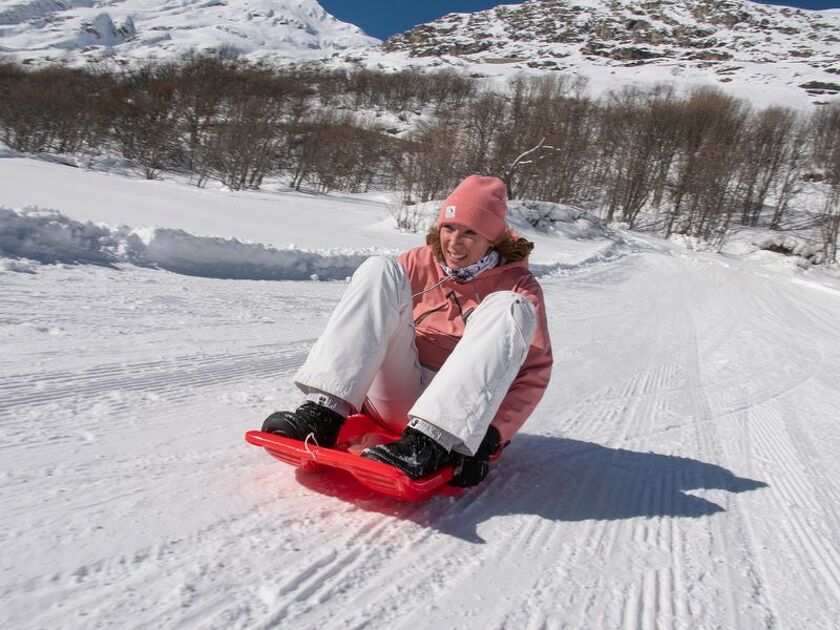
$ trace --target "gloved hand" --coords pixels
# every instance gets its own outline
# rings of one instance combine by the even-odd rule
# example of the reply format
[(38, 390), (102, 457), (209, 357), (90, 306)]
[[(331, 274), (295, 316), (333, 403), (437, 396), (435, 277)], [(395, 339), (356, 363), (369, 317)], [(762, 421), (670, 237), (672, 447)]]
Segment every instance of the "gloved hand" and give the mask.
[(457, 453), (453, 453), (453, 478), (449, 481), (449, 485), (460, 487), (469, 487), (479, 484), (487, 475), (489, 471), (489, 460), (492, 454), (498, 449), (501, 442), (501, 437), (497, 429), (491, 425), (488, 430), (475, 455), (471, 456), (462, 455)]

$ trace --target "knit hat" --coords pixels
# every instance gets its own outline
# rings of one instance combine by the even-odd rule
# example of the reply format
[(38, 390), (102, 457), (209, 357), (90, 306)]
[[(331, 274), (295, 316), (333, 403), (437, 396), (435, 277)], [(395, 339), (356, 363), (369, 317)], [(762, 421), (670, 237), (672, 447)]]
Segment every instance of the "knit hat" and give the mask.
[(506, 228), (507, 200), (505, 183), (500, 178), (475, 175), (471, 175), (462, 181), (442, 204), (437, 222), (437, 226), (449, 223), (461, 225), (469, 228), (490, 241), (495, 242), (501, 237)]

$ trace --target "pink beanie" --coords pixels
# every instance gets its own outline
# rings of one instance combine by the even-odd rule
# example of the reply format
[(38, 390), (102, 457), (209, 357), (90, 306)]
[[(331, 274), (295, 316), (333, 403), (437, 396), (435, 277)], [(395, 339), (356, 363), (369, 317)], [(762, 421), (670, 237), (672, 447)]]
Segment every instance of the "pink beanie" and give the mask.
[(438, 226), (451, 223), (468, 227), (485, 238), (494, 242), (501, 237), (506, 228), (507, 200), (505, 183), (500, 178), (475, 175), (471, 175), (462, 181), (442, 204), (437, 222)]

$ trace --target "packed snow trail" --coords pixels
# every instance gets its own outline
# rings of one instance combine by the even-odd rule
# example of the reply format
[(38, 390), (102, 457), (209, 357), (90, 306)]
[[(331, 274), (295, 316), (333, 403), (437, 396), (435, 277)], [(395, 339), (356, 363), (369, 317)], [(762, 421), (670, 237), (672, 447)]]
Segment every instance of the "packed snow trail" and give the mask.
[(654, 246), (616, 261), (543, 278), (556, 357), (553, 379), (544, 401), (480, 488), (419, 504), (401, 504), (370, 494), (342, 476), (299, 473), (244, 443), (242, 436), (273, 409), (293, 407), (297, 399), (290, 380), (345, 286), (338, 282), (272, 282), (197, 278), (137, 267), (33, 266), (34, 274), (0, 272), (3, 294), (0, 304), (0, 436), (3, 518), (0, 524), (0, 626), (7, 628), (162, 627), (195, 628), (541, 628), (840, 628), (840, 422), (840, 292), (759, 274), (745, 263)]

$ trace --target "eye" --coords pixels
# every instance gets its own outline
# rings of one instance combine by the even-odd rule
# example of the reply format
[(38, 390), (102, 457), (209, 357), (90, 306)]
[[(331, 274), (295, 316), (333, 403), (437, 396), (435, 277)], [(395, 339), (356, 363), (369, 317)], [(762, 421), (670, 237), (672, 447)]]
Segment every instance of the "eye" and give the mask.
[(444, 224), (441, 229), (449, 233), (453, 232), (455, 228), (453, 226)]

